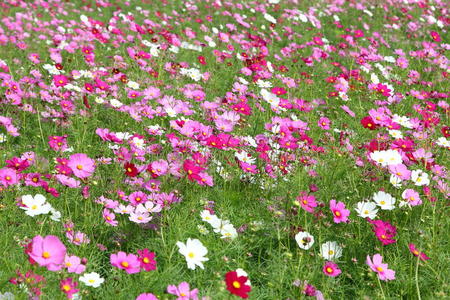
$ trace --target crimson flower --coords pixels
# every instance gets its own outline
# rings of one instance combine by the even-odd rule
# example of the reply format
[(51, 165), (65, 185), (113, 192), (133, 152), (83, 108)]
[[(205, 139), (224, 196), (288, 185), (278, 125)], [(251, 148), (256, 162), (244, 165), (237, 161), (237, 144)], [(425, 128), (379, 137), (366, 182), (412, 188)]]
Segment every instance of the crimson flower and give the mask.
[(237, 272), (235, 271), (231, 271), (227, 273), (226, 272), (225, 278), (227, 289), (230, 293), (238, 296), (245, 299), (248, 298), (248, 294), (251, 290), (251, 286), (247, 285), (246, 284), (246, 283), (248, 279), (246, 276), (238, 276)]

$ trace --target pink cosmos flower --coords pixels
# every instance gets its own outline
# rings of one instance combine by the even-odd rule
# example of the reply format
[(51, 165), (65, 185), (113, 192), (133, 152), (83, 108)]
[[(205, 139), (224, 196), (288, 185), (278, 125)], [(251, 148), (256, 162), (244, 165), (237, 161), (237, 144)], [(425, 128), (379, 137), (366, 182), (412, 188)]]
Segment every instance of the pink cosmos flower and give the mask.
[(141, 264), (137, 256), (133, 254), (128, 254), (124, 252), (121, 251), (116, 254), (111, 254), (110, 259), (111, 264), (116, 267), (120, 269), (124, 270), (129, 274), (137, 273), (140, 272), (140, 266)]
[(85, 271), (86, 267), (84, 264), (81, 264), (81, 259), (78, 257), (74, 255), (75, 256), (70, 256), (66, 255), (64, 260), (64, 264), (67, 269), (68, 272), (71, 273), (81, 274), (82, 273)]
[(330, 128), (330, 123), (331, 123), (329, 119), (325, 117), (321, 117), (318, 122), (318, 126), (323, 129), (325, 130), (329, 130)]
[(342, 202), (340, 202), (336, 203), (336, 200), (332, 199), (330, 202), (330, 209), (332, 212), (334, 216), (334, 219), (333, 219), (335, 223), (347, 222), (348, 221), (348, 217), (350, 214), (350, 210), (346, 209), (345, 204)]
[(167, 292), (174, 295), (178, 296), (177, 300), (187, 300), (191, 299), (196, 300), (198, 299), (198, 289), (195, 289), (191, 291), (190, 288), (189, 283), (185, 282), (181, 282), (178, 286), (174, 285), (169, 285), (167, 288)]
[(323, 273), (328, 276), (332, 277), (336, 277), (343, 272), (341, 271), (336, 263), (329, 261), (327, 261), (324, 266), (323, 269)]
[(409, 180), (411, 177), (411, 171), (403, 164), (399, 164), (395, 165), (390, 165), (388, 166), (390, 173), (398, 177), (403, 180)]
[(373, 261), (368, 254), (366, 261), (366, 262), (372, 270), (378, 274), (378, 278), (381, 280), (385, 281), (390, 280), (394, 280), (395, 278), (395, 271), (393, 270), (388, 269), (388, 264), (383, 264), (382, 261), (382, 256), (379, 254), (375, 254), (373, 257)]
[(67, 85), (68, 81), (67, 77), (63, 75), (56, 75), (53, 77), (53, 81), (56, 87), (59, 87)]
[(66, 248), (62, 242), (61, 242), (57, 236), (49, 235), (43, 238), (42, 236), (38, 235), (33, 238), (31, 244), (31, 249), (28, 255), (37, 263), (41, 266), (45, 267), (50, 271), (57, 271), (61, 269), (63, 264), (66, 253)]
[(68, 299), (72, 299), (74, 294), (75, 294), (80, 290), (75, 288), (78, 286), (78, 283), (71, 278), (67, 278), (60, 281), (60, 288), (66, 295)]
[(119, 221), (115, 220), (115, 214), (110, 211), (109, 210), (105, 208), (103, 211), (103, 217), (106, 222), (112, 226), (117, 226)]
[(78, 153), (70, 156), (69, 161), (67, 165), (73, 172), (76, 177), (83, 179), (88, 177), (92, 175), (92, 174), (95, 170), (95, 161), (87, 156), (86, 154), (82, 153)]
[(131, 204), (136, 205), (146, 202), (148, 198), (147, 194), (144, 193), (140, 191), (137, 191), (132, 193), (128, 196), (128, 200)]
[(430, 259), (425, 253), (418, 251), (415, 245), (416, 244), (411, 243), (408, 245), (409, 249), (413, 255), (420, 258), (420, 260), (424, 261)]
[(16, 171), (10, 168), (3, 168), (1, 169), (0, 170), (0, 184), (1, 184), (6, 187), (16, 184), (18, 181)]
[(317, 207), (317, 203), (314, 195), (309, 195), (305, 192), (303, 190), (297, 198), (296, 198), (300, 206), (306, 211), (310, 213), (312, 213), (314, 212), (314, 208)]
[(407, 189), (402, 193), (402, 197), (409, 205), (414, 206), (416, 206), (422, 204), (422, 201), (420, 197), (419, 193), (412, 189)]
[(143, 293), (139, 295), (135, 300), (158, 300), (158, 298), (154, 295), (150, 293)]

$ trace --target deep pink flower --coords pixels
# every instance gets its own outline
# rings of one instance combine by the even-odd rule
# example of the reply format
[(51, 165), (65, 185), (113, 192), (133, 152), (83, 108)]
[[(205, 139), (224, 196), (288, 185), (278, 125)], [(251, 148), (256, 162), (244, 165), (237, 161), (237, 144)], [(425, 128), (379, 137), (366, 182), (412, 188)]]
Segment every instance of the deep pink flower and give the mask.
[(392, 238), (396, 235), (396, 227), (387, 222), (380, 220), (369, 220), (367, 221), (373, 225), (373, 231), (377, 237), (382, 243), (384, 245), (395, 243), (397, 241), (396, 240)]
[(329, 119), (325, 117), (321, 117), (318, 122), (318, 126), (323, 129), (325, 130), (329, 130), (330, 128), (330, 123), (331, 123)]
[(336, 263), (329, 261), (327, 261), (323, 267), (323, 273), (328, 276), (332, 277), (336, 277), (343, 272), (341, 271)]
[(61, 269), (63, 265), (64, 260), (66, 253), (66, 248), (62, 242), (61, 242), (57, 236), (49, 235), (44, 238), (39, 235), (33, 238), (31, 244), (31, 250), (28, 254), (35, 262), (51, 271), (57, 271)]
[(368, 254), (366, 261), (366, 262), (372, 270), (378, 274), (378, 278), (385, 281), (390, 280), (394, 280), (395, 278), (395, 271), (393, 270), (388, 269), (388, 264), (383, 264), (382, 261), (382, 256), (379, 254), (375, 254), (373, 257), (373, 261)]
[(75, 288), (78, 286), (78, 283), (71, 278), (67, 278), (60, 281), (60, 288), (66, 295), (68, 299), (72, 299), (74, 294), (75, 294), (80, 290)]
[(92, 175), (92, 174), (95, 170), (95, 161), (87, 156), (86, 154), (82, 153), (78, 153), (70, 156), (69, 161), (67, 165), (73, 172), (76, 177), (84, 179)]
[(430, 259), (425, 253), (418, 251), (415, 245), (416, 244), (411, 243), (408, 245), (409, 249), (413, 255), (420, 258), (420, 260), (424, 261)]
[(332, 211), (334, 218), (335, 219), (333, 219), (335, 223), (347, 222), (348, 221), (348, 217), (350, 214), (350, 210), (346, 209), (345, 204), (342, 202), (340, 202), (336, 203), (336, 200), (332, 199), (330, 202), (330, 210)]
[(56, 87), (61, 87), (67, 85), (68, 81), (67, 77), (63, 75), (56, 75), (53, 77), (53, 81)]
[(155, 253), (153, 252), (151, 252), (147, 249), (142, 249), (144, 250), (139, 250), (137, 251), (139, 255), (139, 259), (141, 263), (141, 268), (142, 268), (146, 271), (151, 271), (156, 269)]
[(116, 267), (120, 269), (124, 270), (129, 274), (137, 273), (141, 271), (140, 266), (141, 264), (137, 256), (133, 254), (128, 254), (124, 252), (121, 251), (116, 254), (111, 254), (110, 259), (111, 264)]

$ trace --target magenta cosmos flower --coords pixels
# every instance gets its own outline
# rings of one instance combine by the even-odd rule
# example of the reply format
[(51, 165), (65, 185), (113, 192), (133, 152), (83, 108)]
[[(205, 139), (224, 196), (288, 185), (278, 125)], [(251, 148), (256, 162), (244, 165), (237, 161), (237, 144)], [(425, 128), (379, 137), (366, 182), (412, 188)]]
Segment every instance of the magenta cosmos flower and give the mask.
[(346, 208), (344, 203), (342, 202), (340, 202), (336, 203), (336, 200), (332, 199), (330, 202), (330, 210), (332, 211), (334, 218), (335, 219), (333, 219), (335, 223), (347, 222), (348, 220), (348, 216), (350, 215), (350, 211), (347, 209)]
[(61, 269), (63, 265), (66, 253), (66, 248), (62, 242), (61, 242), (57, 236), (49, 235), (44, 238), (39, 235), (34, 237), (31, 243), (31, 251), (27, 253), (33, 260), (41, 266), (45, 267), (51, 271), (57, 271)]
[(67, 165), (73, 172), (75, 176), (82, 179), (91, 176), (95, 169), (95, 161), (87, 156), (86, 154), (82, 153), (78, 153), (70, 156), (69, 161)]
[(0, 169), (0, 184), (1, 184), (6, 187), (16, 184), (18, 181), (17, 175), (16, 171), (10, 168), (4, 168)]
[(333, 262), (327, 261), (324, 266), (323, 269), (323, 273), (328, 276), (332, 277), (336, 277), (342, 273), (337, 264)]
[(418, 251), (415, 245), (416, 244), (410, 243), (408, 246), (410, 251), (414, 256), (418, 257), (423, 261), (430, 259), (425, 253)]
[(317, 207), (317, 203), (315, 198), (314, 195), (309, 195), (305, 192), (303, 190), (297, 198), (298, 204), (306, 211), (310, 213), (312, 213), (314, 212), (314, 208)]
[(378, 274), (378, 278), (385, 281), (390, 280), (394, 280), (395, 278), (395, 271), (393, 270), (388, 269), (388, 264), (383, 264), (382, 261), (382, 257), (380, 254), (375, 254), (373, 257), (373, 261), (368, 254), (366, 262), (372, 270)]
[(131, 274), (140, 272), (140, 262), (137, 256), (133, 254), (128, 254), (124, 252), (121, 251), (116, 254), (111, 254), (110, 261), (112, 265), (120, 269), (126, 270), (125, 271), (129, 274)]

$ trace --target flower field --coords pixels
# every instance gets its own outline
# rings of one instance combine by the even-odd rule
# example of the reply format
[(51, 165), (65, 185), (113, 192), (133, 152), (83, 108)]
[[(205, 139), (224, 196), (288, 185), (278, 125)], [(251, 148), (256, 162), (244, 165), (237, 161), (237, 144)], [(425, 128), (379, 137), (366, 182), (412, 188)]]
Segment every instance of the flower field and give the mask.
[(346, 1), (342, 0), (301, 1), (295, 0), (240, 1), (232, 0), (71, 0), (3, 0), (0, 7), (0, 299), (111, 299), (166, 300), (212, 299), (448, 299), (450, 295), (449, 207), (450, 93), (450, 6), (443, 0)]

